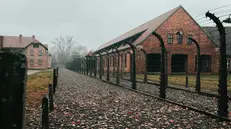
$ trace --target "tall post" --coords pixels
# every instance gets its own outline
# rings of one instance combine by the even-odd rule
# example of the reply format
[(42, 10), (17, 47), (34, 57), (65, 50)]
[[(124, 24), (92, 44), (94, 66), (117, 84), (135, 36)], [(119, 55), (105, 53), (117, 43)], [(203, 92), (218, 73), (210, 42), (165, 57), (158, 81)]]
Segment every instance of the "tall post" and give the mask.
[(218, 115), (222, 117), (228, 117), (228, 104), (227, 87), (227, 69), (226, 48), (226, 34), (225, 29), (220, 20), (215, 15), (210, 13), (211, 12), (207, 12), (205, 15), (211, 19), (215, 22), (218, 28), (220, 36), (220, 55), (219, 72), (219, 83), (218, 88), (219, 86), (218, 93), (219, 94), (218, 101)]
[(126, 71), (125, 67), (126, 69), (128, 67), (127, 63), (128, 65), (127, 60), (127, 52), (124, 52), (124, 61), (123, 74), (123, 78), (127, 76)]
[(127, 53), (129, 53), (130, 58), (130, 62), (129, 60), (130, 63), (129, 62), (130, 65), (130, 79), (132, 82), (132, 56), (131, 52), (128, 51)]
[(201, 65), (200, 60), (201, 62), (200, 48), (199, 44), (196, 40), (191, 37), (189, 37), (189, 41), (190, 39), (195, 45), (196, 43), (197, 51), (197, 70), (196, 81), (196, 85), (195, 89), (197, 92), (201, 92), (201, 87), (200, 84), (201, 86), (200, 81), (200, 73)]
[(25, 55), (0, 52), (0, 115), (0, 128), (3, 129), (24, 129), (25, 117), (26, 94), (27, 69), (27, 63)]
[(185, 87), (188, 88), (188, 57), (187, 60), (185, 62), (185, 68), (186, 76), (185, 80), (186, 82), (185, 83)]
[(78, 72), (78, 66), (79, 68), (78, 62), (78, 58), (73, 59), (75, 60), (75, 63), (73, 67), (74, 67), (75, 72)]
[(106, 58), (105, 60), (106, 55), (105, 54), (103, 58), (102, 56), (102, 72), (101, 70), (102, 76), (104, 76), (105, 72), (105, 62)]
[(86, 56), (86, 73), (88, 76), (89, 70), (89, 56)]
[(115, 77), (115, 73), (116, 61), (116, 56), (117, 55), (113, 54), (113, 77)]
[(98, 57), (94, 56), (94, 77), (97, 77), (97, 58)]
[[(73, 67), (76, 67), (76, 72), (79, 72), (79, 58), (76, 58), (76, 66)], [(77, 66), (77, 67), (76, 67)]]
[(99, 54), (100, 61), (99, 68), (99, 74), (101, 80), (102, 78), (102, 56), (103, 55)]
[(49, 129), (49, 109), (48, 106), (49, 108), (48, 103), (48, 97), (46, 96), (44, 96), (42, 100), (42, 129)]
[(78, 70), (79, 74), (81, 71), (81, 67), (80, 58), (78, 58)]
[(107, 50), (107, 79), (106, 77), (107, 81), (110, 81), (110, 75), (109, 77), (110, 71), (110, 67), (109, 58), (109, 54)]
[(56, 76), (57, 78), (56, 73), (56, 69), (53, 69), (53, 92), (55, 95), (57, 84), (57, 82), (56, 79), (57, 81)]
[(132, 89), (136, 89), (136, 47), (131, 43), (127, 43), (131, 48), (133, 52), (132, 57), (132, 81), (131, 79), (132, 83)]
[(89, 56), (89, 64), (90, 76), (92, 76), (92, 56)]
[(120, 66), (119, 68), (120, 64), (120, 54), (118, 49), (116, 48), (115, 48), (118, 55), (117, 58), (118, 56), (117, 63), (117, 73), (116, 80), (116, 84), (119, 85), (120, 81), (119, 74), (120, 76), (120, 71), (119, 73), (120, 69)]
[(79, 73), (81, 73), (81, 60), (83, 59), (79, 58)]
[(86, 74), (86, 58), (83, 58), (83, 73)]
[(166, 65), (165, 69), (166, 73), (166, 80), (165, 78), (166, 87), (168, 87), (168, 56), (167, 49), (165, 53), (165, 57), (166, 61), (165, 59), (166, 63), (165, 61)]
[(120, 77), (123, 78), (123, 74), (124, 64), (124, 56), (123, 55), (125, 54), (122, 54), (120, 55), (121, 61), (120, 73)]
[(145, 50), (143, 49), (140, 50), (143, 52), (145, 60), (145, 62), (144, 66), (145, 64), (144, 69), (145, 67), (144, 72), (144, 81), (146, 84), (147, 80), (147, 54)]
[(165, 66), (166, 68), (165, 63), (165, 58), (166, 50), (164, 44), (163, 38), (158, 34), (156, 32), (152, 32), (153, 35), (157, 37), (160, 42), (161, 52), (161, 68), (160, 83), (160, 92), (159, 96), (160, 98), (164, 98), (165, 100), (166, 96), (166, 75)]
[(83, 73), (83, 58), (80, 58), (80, 73), (84, 74)]
[(57, 79), (59, 76), (59, 66), (57, 66), (56, 70), (57, 68)]
[(49, 106), (50, 112), (54, 110), (53, 97), (53, 88), (52, 84), (49, 84), (49, 88), (48, 86), (49, 90), (48, 88), (49, 94)]

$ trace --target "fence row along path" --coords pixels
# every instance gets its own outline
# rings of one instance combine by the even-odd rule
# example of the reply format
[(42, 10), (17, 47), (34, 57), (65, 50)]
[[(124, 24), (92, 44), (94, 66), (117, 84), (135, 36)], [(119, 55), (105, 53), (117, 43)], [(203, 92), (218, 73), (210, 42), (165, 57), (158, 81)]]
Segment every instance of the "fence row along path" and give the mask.
[(50, 127), (53, 128), (122, 128), (169, 128), (175, 128), (179, 129), (186, 128), (196, 128), (200, 129), (205, 128), (231, 128), (231, 124), (224, 122), (220, 122), (215, 119), (206, 116), (190, 110), (155, 99), (136, 93), (126, 89), (105, 83), (99, 80), (64, 69), (60, 69), (59, 75), (58, 86), (57, 91), (55, 97), (55, 102), (56, 106), (55, 111), (50, 114)]

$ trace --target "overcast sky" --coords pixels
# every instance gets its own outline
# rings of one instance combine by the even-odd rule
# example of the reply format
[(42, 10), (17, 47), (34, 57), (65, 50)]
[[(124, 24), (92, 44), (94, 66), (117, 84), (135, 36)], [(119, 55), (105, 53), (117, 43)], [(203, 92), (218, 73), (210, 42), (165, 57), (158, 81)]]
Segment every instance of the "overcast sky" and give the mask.
[[(38, 40), (45, 44), (49, 44), (49, 47), (54, 38), (60, 36), (73, 36), (78, 43), (94, 50), (102, 44), (130, 30), (147, 21), (152, 19), (165, 12), (180, 5), (182, 5), (193, 17), (205, 12), (210, 9), (216, 8), (220, 6), (231, 4), (231, 0), (165, 0), (160, 0), (158, 3), (157, 0), (0, 0), (1, 4), (0, 11), (0, 35), (11, 35), (15, 36), (21, 34), (25, 36), (30, 36), (35, 35)], [(230, 5), (228, 9), (231, 9)]]

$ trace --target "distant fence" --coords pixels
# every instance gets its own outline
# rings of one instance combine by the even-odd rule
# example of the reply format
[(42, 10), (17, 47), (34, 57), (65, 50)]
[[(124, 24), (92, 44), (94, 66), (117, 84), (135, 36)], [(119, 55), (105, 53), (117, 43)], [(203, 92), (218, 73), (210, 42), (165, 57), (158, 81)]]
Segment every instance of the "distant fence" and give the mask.
[[(226, 56), (223, 52), (226, 46), (220, 47), (220, 60), (213, 60), (213, 64), (219, 64), (217, 68), (213, 68), (219, 72), (215, 83), (218, 92), (212, 93), (201, 89), (201, 81), (203, 81), (203, 78), (201, 78), (201, 72), (211, 72), (211, 56), (207, 55), (201, 55), (200, 47), (196, 40), (190, 37), (187, 38), (191, 43), (195, 44), (195, 50), (194, 55), (190, 55), (194, 59), (189, 63), (187, 55), (179, 54), (172, 55), (168, 55), (168, 52), (165, 48), (164, 42), (161, 36), (155, 32), (151, 32), (160, 40), (160, 54), (148, 55), (144, 49), (140, 48), (131, 43), (123, 42), (125, 43), (120, 42), (120, 44), (110, 46), (104, 49), (96, 51), (93, 55), (82, 58), (78, 58), (68, 64), (67, 67), (69, 69), (93, 77), (97, 77), (102, 80), (109, 82), (113, 81), (116, 85), (120, 85), (122, 80), (130, 80), (130, 84), (132, 89), (137, 90), (137, 82), (147, 83), (152, 84), (159, 86), (159, 97), (162, 99), (166, 99), (166, 88), (181, 90), (188, 92), (195, 93), (212, 97), (216, 97), (218, 100), (217, 106), (218, 108), (217, 112), (220, 117), (228, 117), (228, 103), (231, 98), (227, 94), (227, 72), (226, 63), (227, 61)], [(123, 57), (129, 53), (130, 61), (130, 77), (124, 76), (124, 61), (122, 61), (127, 59)], [(126, 44), (130, 45), (130, 49), (123, 50), (119, 51), (118, 49)], [(137, 71), (137, 65), (143, 66), (144, 72)], [(194, 78), (193, 82), (190, 86), (194, 87), (189, 90), (189, 82), (191, 78)], [(149, 70), (156, 72), (153, 76), (148, 75)], [(172, 76), (176, 72), (181, 75), (179, 78)], [(144, 54), (136, 56), (138, 52), (142, 53)], [(171, 75), (168, 70), (170, 66), (171, 70)], [(185, 86), (187, 88), (179, 87), (179, 85)], [(205, 83), (209, 83), (213, 80), (209, 80)], [(139, 58), (143, 58), (143, 60), (139, 60)], [(221, 43), (225, 45), (225, 42)], [(171, 58), (171, 61), (168, 59)]]
[[(27, 61), (25, 55), (21, 54), (17, 54), (5, 52), (0, 52), (0, 101), (0, 118), (0, 129), (12, 129), (10, 128), (19, 129), (24, 129), (25, 127), (25, 119), (26, 91), (27, 69)], [(50, 84), (48, 88), (49, 88), (49, 93), (43, 98), (42, 103), (42, 117), (41, 128), (44, 129), (48, 129), (49, 127), (49, 120), (48, 115), (49, 117), (49, 112), (53, 111), (54, 107), (53, 102), (53, 96), (57, 87), (58, 73), (58, 68), (54, 69), (53, 81), (53, 85)]]
[(51, 84), (49, 84), (48, 89), (48, 94), (44, 95), (43, 99), (42, 100), (42, 116), (41, 120), (43, 120), (39, 123), (39, 127), (41, 127), (41, 129), (49, 129), (49, 113), (51, 113), (54, 109), (54, 94), (55, 94), (58, 82), (58, 69), (60, 68), (56, 67), (58, 68), (53, 69), (53, 85)]

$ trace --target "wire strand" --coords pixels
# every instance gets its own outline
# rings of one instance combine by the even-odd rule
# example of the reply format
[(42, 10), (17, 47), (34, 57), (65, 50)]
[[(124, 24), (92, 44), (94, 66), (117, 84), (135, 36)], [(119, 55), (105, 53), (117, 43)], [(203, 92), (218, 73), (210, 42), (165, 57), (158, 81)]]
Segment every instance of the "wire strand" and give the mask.
[(225, 8), (231, 6), (231, 4), (227, 4), (229, 5), (222, 6), (212, 9), (208, 10), (210, 11), (219, 10), (217, 9)]
[(218, 16), (217, 17), (219, 18), (231, 15), (231, 12), (230, 14), (226, 14)]
[(226, 13), (231, 11), (231, 8), (228, 9), (224, 10), (223, 10), (216, 12), (214, 12), (215, 15), (223, 13)]

